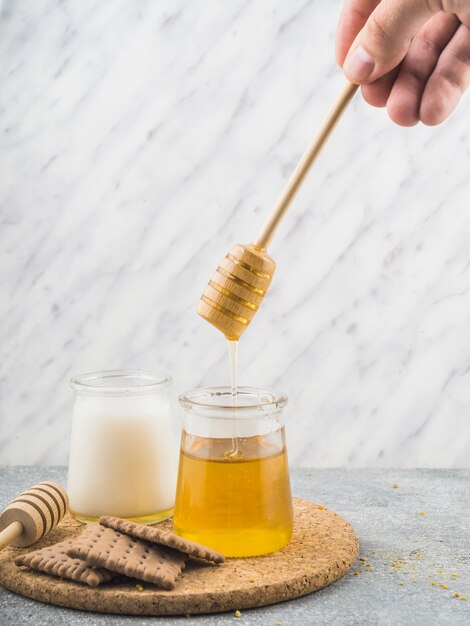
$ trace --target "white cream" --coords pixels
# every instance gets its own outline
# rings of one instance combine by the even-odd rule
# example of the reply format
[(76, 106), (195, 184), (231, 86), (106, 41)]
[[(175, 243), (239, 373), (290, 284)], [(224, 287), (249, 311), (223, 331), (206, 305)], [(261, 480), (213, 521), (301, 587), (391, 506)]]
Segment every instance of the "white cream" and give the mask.
[(173, 508), (176, 482), (177, 457), (173, 436), (169, 403), (166, 398), (153, 394), (148, 395), (108, 397), (78, 394), (74, 408), (69, 467), (68, 488), (71, 511), (78, 516), (95, 518), (105, 514), (123, 517), (138, 517), (151, 516)]

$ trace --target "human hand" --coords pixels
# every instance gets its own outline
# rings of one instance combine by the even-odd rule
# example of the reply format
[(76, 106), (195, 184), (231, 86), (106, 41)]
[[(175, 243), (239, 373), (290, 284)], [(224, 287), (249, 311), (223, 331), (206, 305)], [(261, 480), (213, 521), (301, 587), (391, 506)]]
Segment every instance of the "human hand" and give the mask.
[(337, 31), (336, 42), (336, 56), (347, 77), (353, 82), (361, 85), (363, 97), (370, 105), (387, 108), (390, 118), (400, 126), (414, 126), (419, 120), (428, 125), (436, 125), (445, 120), (455, 108), (461, 96), (470, 83), (470, 0), (345, 0)]

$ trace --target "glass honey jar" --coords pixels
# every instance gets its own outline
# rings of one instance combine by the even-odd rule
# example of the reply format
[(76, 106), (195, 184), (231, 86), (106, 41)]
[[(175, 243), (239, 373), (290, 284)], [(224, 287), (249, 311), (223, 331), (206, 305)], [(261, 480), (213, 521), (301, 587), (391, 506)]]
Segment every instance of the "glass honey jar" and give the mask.
[(179, 401), (184, 410), (174, 521), (175, 532), (181, 536), (202, 543), (222, 552), (226, 557), (244, 557), (272, 553), (286, 546), (291, 538), (293, 525), (292, 503), (284, 428), (281, 418), (288, 399), (281, 394), (257, 388), (239, 387), (235, 397), (230, 388), (215, 387), (192, 391), (179, 397)]

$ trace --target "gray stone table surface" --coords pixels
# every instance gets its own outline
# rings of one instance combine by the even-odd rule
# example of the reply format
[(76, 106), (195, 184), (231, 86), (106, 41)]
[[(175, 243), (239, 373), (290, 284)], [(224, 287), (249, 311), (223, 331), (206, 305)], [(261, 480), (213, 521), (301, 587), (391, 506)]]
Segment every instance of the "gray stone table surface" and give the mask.
[[(351, 571), (334, 585), (303, 598), (263, 608), (243, 611), (239, 618), (232, 613), (194, 617), (137, 617), (105, 615), (65, 609), (27, 599), (0, 588), (0, 626), (38, 625), (83, 626), (167, 625), (224, 626), (283, 626), (391, 624), (396, 625), (470, 625), (470, 522), (469, 499), (470, 470), (440, 469), (395, 470), (389, 469), (293, 469), (292, 484), (294, 495), (320, 503), (344, 516), (355, 528), (361, 543), (360, 553), (361, 557)], [(65, 485), (66, 469), (57, 467), (0, 467), (0, 507), (4, 507), (22, 490), (42, 480), (54, 480)]]

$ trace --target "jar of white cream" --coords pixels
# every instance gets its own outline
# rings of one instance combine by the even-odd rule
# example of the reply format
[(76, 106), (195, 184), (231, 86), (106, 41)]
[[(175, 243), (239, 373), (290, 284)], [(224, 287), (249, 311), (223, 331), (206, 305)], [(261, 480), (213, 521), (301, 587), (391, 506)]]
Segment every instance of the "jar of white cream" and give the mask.
[(76, 394), (73, 415), (68, 478), (68, 489), (71, 513), (80, 521), (95, 521), (102, 515), (111, 515), (147, 523), (152, 523), (168, 518), (173, 513), (177, 466), (177, 455), (174, 443), (169, 398), (171, 380), (170, 376), (137, 370), (114, 370), (84, 374), (71, 379), (71, 385)]

